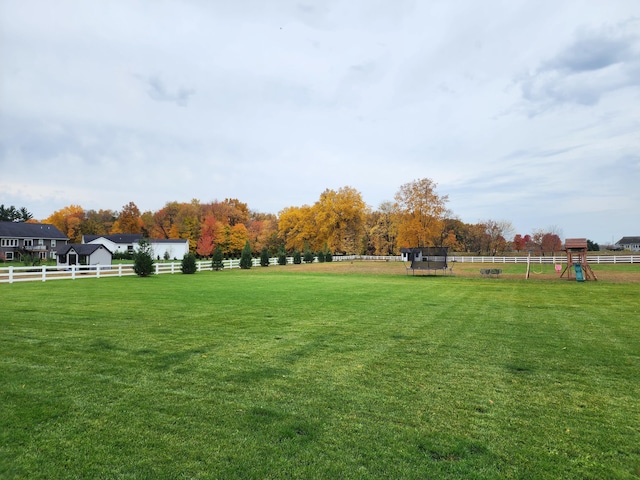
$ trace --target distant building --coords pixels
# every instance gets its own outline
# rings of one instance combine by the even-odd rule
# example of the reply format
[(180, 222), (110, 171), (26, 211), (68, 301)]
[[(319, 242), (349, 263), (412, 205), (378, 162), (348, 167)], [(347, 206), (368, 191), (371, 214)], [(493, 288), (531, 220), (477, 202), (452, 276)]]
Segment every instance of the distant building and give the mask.
[(619, 248), (623, 250), (628, 250), (636, 252), (640, 251), (640, 236), (632, 236), (628, 237), (624, 237), (614, 244)]
[[(101, 244), (108, 248), (112, 253), (133, 253), (138, 250), (139, 242), (144, 237), (140, 234), (113, 234), (104, 236), (96, 235), (83, 235), (82, 240), (84, 244)], [(189, 252), (189, 242), (185, 239), (147, 239), (153, 252), (154, 258), (182, 259), (185, 254)]]
[(20, 222), (0, 222), (0, 255), (7, 261), (17, 260), (21, 259), (24, 255), (36, 256), (41, 259), (50, 259), (55, 258), (57, 249), (67, 244), (68, 238), (57, 228), (51, 224), (47, 224)]

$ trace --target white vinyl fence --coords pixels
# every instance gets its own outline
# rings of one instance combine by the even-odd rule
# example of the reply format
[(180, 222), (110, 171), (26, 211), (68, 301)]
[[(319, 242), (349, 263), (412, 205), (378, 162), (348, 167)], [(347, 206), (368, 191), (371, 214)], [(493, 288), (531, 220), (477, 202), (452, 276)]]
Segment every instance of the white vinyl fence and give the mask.
[[(47, 281), (51, 280), (114, 277), (135, 275), (132, 264), (113, 264), (107, 265), (76, 266), (70, 269), (62, 270), (55, 266), (12, 266), (0, 268), (0, 283), (10, 283), (28, 281)], [(547, 264), (566, 263), (566, 256), (532, 257), (523, 256), (515, 257), (449, 256), (448, 262), (497, 264), (501, 263), (532, 263)], [(640, 264), (640, 255), (604, 256), (591, 255), (587, 258), (591, 264)], [(403, 261), (401, 256), (373, 256), (351, 255), (349, 256), (333, 256), (333, 262), (352, 261)], [(159, 262), (154, 264), (155, 274), (172, 274), (181, 273), (181, 262), (163, 263)], [(239, 268), (240, 260), (236, 259), (223, 260), (223, 269)], [(197, 262), (197, 271), (212, 270), (211, 260)], [(260, 267), (260, 259), (253, 258), (253, 267)], [(278, 265), (277, 258), (270, 258), (270, 265)], [(287, 263), (292, 264), (294, 259), (288, 256)]]

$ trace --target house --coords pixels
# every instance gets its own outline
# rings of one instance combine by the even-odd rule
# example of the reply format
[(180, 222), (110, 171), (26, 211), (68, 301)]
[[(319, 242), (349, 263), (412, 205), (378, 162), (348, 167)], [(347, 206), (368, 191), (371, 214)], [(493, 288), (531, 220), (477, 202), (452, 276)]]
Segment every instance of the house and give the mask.
[(636, 252), (640, 252), (640, 236), (631, 236), (629, 237), (624, 237), (614, 244), (622, 250), (628, 250)]
[[(114, 234), (105, 236), (93, 235), (83, 235), (83, 244), (101, 244), (108, 248), (112, 253), (128, 253), (132, 254), (138, 249), (139, 241), (144, 237), (140, 234)], [(160, 259), (182, 259), (186, 253), (189, 253), (189, 242), (185, 239), (147, 239), (153, 252), (154, 257)]]
[(67, 268), (76, 265), (93, 265), (110, 266), (112, 262), (112, 252), (102, 244), (67, 244), (60, 248), (57, 253), (57, 266)]
[(45, 224), (21, 222), (0, 222), (0, 256), (8, 261), (21, 259), (25, 255), (37, 256), (41, 259), (46, 259), (55, 258), (57, 250), (62, 246), (67, 245), (68, 239), (58, 228), (50, 224)]

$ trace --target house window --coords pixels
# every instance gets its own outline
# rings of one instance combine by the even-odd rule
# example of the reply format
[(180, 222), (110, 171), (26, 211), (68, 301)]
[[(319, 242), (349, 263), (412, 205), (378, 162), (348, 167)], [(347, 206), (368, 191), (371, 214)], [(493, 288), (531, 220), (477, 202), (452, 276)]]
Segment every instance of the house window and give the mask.
[(60, 263), (65, 264), (67, 263), (67, 255), (61, 254), (63, 255), (59, 255), (59, 259)]
[(56, 240), (52, 239), (51, 242), (51, 247), (56, 247)]
[(0, 246), (5, 247), (17, 247), (19, 243), (18, 240), (19, 239), (11, 239), (5, 238), (0, 241)]
[(31, 239), (24, 239), (24, 245), (25, 247), (29, 247), (33, 246), (33, 240)]
[(14, 260), (14, 253), (12, 252), (5, 252), (5, 258), (7, 261), (11, 261)]
[(44, 240), (42, 239), (38, 239), (38, 245), (42, 246), (43, 244), (44, 246)]
[(47, 253), (45, 252), (39, 252), (39, 258), (43, 260), (46, 260), (47, 256)]

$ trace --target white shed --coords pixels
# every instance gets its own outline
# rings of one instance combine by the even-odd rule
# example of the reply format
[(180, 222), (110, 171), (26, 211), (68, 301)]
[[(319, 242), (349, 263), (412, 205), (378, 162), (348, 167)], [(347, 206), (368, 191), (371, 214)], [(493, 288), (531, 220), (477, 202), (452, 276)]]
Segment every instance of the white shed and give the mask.
[(57, 250), (57, 266), (67, 268), (76, 265), (93, 265), (110, 266), (112, 262), (112, 252), (102, 244), (68, 244)]

